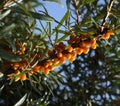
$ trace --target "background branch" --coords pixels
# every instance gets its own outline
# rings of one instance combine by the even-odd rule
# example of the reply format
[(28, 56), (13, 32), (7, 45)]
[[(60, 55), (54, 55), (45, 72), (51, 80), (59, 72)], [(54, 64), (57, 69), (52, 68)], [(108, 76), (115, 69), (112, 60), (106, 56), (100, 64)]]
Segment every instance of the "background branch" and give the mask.
[(104, 27), (108, 18), (110, 14), (111, 9), (113, 5), (113, 2), (116, 0), (111, 0), (108, 8), (107, 7), (107, 12), (103, 20), (101, 27), (101, 33), (104, 29)]

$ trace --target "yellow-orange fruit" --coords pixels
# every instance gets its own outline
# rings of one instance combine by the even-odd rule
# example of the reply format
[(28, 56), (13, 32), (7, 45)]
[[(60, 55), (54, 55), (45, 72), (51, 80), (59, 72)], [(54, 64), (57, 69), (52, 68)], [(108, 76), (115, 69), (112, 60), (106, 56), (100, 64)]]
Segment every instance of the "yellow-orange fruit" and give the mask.
[(76, 59), (76, 56), (73, 56), (69, 59), (71, 63), (72, 62)]
[(24, 81), (28, 78), (27, 77), (25, 73), (21, 75), (20, 78), (23, 82)]
[(95, 44), (91, 46), (92, 49), (96, 49), (97, 48), (97, 44)]
[(60, 58), (64, 55), (60, 52), (58, 54), (57, 52), (57, 57)]
[(54, 67), (53, 66), (49, 66), (48, 69), (50, 69), (50, 71), (54, 70)]
[(44, 72), (45, 67), (44, 66), (40, 66), (39, 72)]
[(23, 44), (21, 47), (21, 52), (24, 53), (26, 49), (26, 48)]
[(49, 66), (52, 66), (53, 65), (52, 61), (49, 61)]
[(85, 46), (88, 47), (92, 46), (91, 45), (91, 42), (85, 42)]
[(83, 49), (81, 48), (77, 48), (76, 51), (77, 55), (81, 55), (83, 53)]
[(33, 68), (33, 71), (38, 72), (39, 72), (40, 67), (41, 66), (37, 65)]
[(89, 52), (89, 48), (85, 47), (84, 49), (83, 47), (83, 53), (86, 54)]
[(53, 60), (53, 64), (56, 65), (60, 64), (59, 63), (59, 59), (58, 58), (54, 58)]
[(73, 54), (69, 53), (65, 55), (68, 60), (73, 56), (71, 55)]
[(65, 63), (66, 59), (65, 55), (64, 57), (63, 55), (60, 59), (60, 64), (61, 64)]
[(50, 70), (49, 68), (45, 68), (44, 71), (45, 74), (49, 74)]
[(68, 52), (72, 52), (73, 51), (73, 47), (70, 46), (67, 50)]
[(46, 63), (45, 61), (44, 66), (46, 69), (49, 65), (49, 63), (47, 62)]
[(110, 38), (110, 34), (108, 33), (107, 33), (103, 35), (103, 39), (109, 40), (108, 39)]
[(20, 64), (21, 63), (14, 63), (12, 67), (13, 67), (14, 70), (17, 70), (19, 68)]
[(33, 70), (30, 70), (29, 73), (31, 75), (35, 73)]
[(72, 56), (72, 57), (76, 57), (77, 54), (75, 50), (74, 52), (71, 52)]
[(109, 30), (107, 33), (111, 34), (109, 35), (114, 35), (113, 31)]
[(91, 45), (95, 45), (96, 43), (96, 39), (93, 39), (90, 41)]

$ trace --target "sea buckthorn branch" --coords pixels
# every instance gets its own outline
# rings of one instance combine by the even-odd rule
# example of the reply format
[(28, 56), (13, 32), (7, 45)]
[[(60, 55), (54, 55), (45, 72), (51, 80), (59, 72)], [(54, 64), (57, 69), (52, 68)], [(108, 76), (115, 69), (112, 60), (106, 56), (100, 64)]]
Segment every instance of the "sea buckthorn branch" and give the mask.
[[(47, 75), (48, 74), (52, 71), (57, 67), (63, 64), (67, 61), (70, 61), (71, 63), (75, 60), (77, 55), (86, 54), (88, 53), (91, 48), (94, 49), (96, 49), (98, 44), (97, 43), (98, 37), (92, 38), (89, 35), (85, 34), (87, 35), (79, 34), (81, 35), (71, 34), (69, 40), (68, 39), (67, 44), (65, 44), (62, 42), (55, 44), (53, 50), (48, 50), (48, 58), (40, 61), (39, 62), (40, 57), (41, 59), (40, 54), (34, 54), (30, 56), (33, 57), (34, 57), (31, 62), (28, 63), (24, 58), (23, 58), (21, 62), (11, 63), (10, 65), (13, 71), (13, 73), (12, 74), (8, 74), (8, 76), (11, 80), (14, 76), (14, 80), (16, 81), (20, 80), (23, 81), (27, 79), (28, 74), (31, 75), (39, 73), (43, 73)], [(110, 30), (108, 31), (102, 35), (101, 39), (109, 39), (111, 35), (114, 35), (113, 31)], [(18, 42), (17, 44), (16, 42), (16, 46), (19, 47), (19, 50), (22, 50), (18, 52), (18, 55), (21, 55), (25, 53), (25, 47), (22, 45), (21, 47)]]
[(109, 7), (107, 8), (107, 12), (103, 20), (101, 27), (101, 31), (102, 33), (105, 27), (106, 22), (110, 14), (110, 12), (112, 8), (113, 4), (115, 0), (110, 0)]
[(5, 8), (6, 10), (7, 5), (9, 4), (11, 0), (5, 0), (1, 8), (0, 7), (0, 12), (2, 12)]
[(73, 2), (73, 6), (74, 6), (77, 18), (76, 22), (79, 24), (80, 22), (80, 16), (78, 6), (78, 4), (76, 0), (72, 0)]

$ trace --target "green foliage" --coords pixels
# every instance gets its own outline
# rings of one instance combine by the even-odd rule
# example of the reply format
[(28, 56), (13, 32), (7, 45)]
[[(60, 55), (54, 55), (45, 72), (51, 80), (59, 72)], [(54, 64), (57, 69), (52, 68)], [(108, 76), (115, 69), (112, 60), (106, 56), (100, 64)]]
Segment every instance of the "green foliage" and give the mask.
[[(0, 105), (10, 106), (14, 105), (15, 106), (21, 105), (28, 106), (57, 106), (84, 106), (88, 105), (92, 106), (104, 106), (114, 104), (119, 104), (120, 82), (120, 44), (120, 36), (119, 38), (120, 30), (120, 15), (119, 0), (104, 0), (101, 2), (98, 0), (66, 0), (66, 6), (67, 10), (60, 20), (61, 21), (56, 20), (56, 17), (51, 16), (48, 11), (45, 5), (46, 1), (62, 4), (60, 0), (4, 0), (0, 0)], [(87, 55), (83, 54), (77, 57), (75, 61), (71, 64), (67, 63), (56, 69), (52, 71), (47, 75), (42, 72), (31, 74), (26, 74), (29, 72), (36, 66), (39, 65), (45, 66), (45, 62), (53, 59), (56, 55), (50, 57), (48, 53), (49, 50), (54, 50), (55, 45), (61, 43), (61, 42), (66, 43), (69, 37), (73, 34), (79, 37), (87, 35), (91, 38), (97, 39), (98, 46), (96, 50), (91, 50)], [(108, 30), (111, 30), (116, 34), (107, 40), (101, 39), (102, 37)], [(25, 81), (21, 80), (14, 82), (14, 78), (18, 78), (24, 74), (28, 75)], [(16, 71), (13, 69), (17, 67), (13, 67), (15, 63), (19, 63), (20, 66)], [(11, 80), (7, 77), (10, 73), (13, 77)], [(36, 7), (39, 7), (41, 11), (37, 11)], [(16, 75), (17, 70), (21, 73)], [(26, 60), (25, 63), (26, 67), (24, 67), (24, 60)], [(56, 24), (55, 28), (52, 24)], [(74, 42), (72, 46), (76, 46)], [(69, 43), (66, 47), (70, 47)], [(68, 51), (66, 49), (65, 53)]]

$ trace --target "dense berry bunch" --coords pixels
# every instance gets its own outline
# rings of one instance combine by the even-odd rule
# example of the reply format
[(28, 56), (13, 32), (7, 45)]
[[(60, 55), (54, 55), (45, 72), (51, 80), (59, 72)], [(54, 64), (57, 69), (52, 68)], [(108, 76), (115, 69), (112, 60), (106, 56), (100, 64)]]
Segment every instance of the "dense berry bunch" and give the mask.
[[(72, 34), (67, 42), (66, 46), (63, 42), (58, 43), (60, 44), (55, 44), (53, 50), (48, 50), (48, 59), (46, 59), (41, 61), (37, 61), (40, 57), (38, 53), (30, 64), (29, 62), (28, 62), (23, 58), (21, 62), (13, 63), (9, 63), (9, 67), (10, 67), (15, 71), (11, 74), (8, 74), (8, 76), (11, 80), (13, 77), (15, 81), (21, 80), (23, 81), (27, 79), (28, 74), (31, 75), (37, 73), (41, 73), (48, 74), (57, 67), (61, 65), (67, 61), (73, 62), (76, 58), (77, 55), (86, 54), (89, 52), (90, 48), (95, 49), (96, 49), (97, 45), (97, 38), (90, 38), (90, 36), (88, 35), (79, 35)], [(19, 48), (19, 51), (15, 54), (20, 55), (24, 54), (26, 49), (24, 45), (20, 45), (19, 43), (16, 43), (17, 48)], [(100, 38), (105, 39), (109, 39), (110, 35), (114, 35), (114, 33), (112, 31), (108, 31)]]

